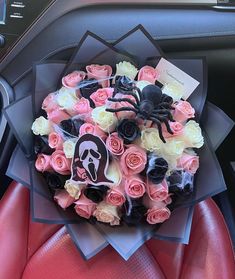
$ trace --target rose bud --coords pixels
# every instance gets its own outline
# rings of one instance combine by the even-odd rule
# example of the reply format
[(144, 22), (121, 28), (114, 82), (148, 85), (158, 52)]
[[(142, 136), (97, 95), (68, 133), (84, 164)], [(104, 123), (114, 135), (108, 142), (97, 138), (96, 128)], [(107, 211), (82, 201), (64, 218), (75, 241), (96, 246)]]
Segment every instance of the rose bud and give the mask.
[(54, 171), (63, 175), (67, 175), (71, 173), (71, 160), (67, 159), (65, 156), (64, 152), (60, 150), (56, 150), (51, 156), (50, 160), (50, 164)]
[(48, 120), (52, 121), (53, 123), (58, 124), (62, 121), (69, 119), (71, 116), (69, 114), (64, 111), (60, 109), (57, 109), (52, 111), (47, 114), (48, 118)]
[(122, 206), (124, 202), (125, 204), (126, 199), (125, 197), (125, 193), (124, 189), (123, 184), (119, 184), (121, 185), (113, 187), (107, 192), (106, 201), (107, 203), (116, 206)]
[(143, 205), (142, 200), (143, 199), (132, 199), (129, 197), (128, 196), (124, 205), (124, 212), (122, 217), (123, 217), (124, 222), (128, 224), (129, 225), (137, 225), (141, 223), (144, 219), (145, 215), (147, 211), (147, 208)]
[(82, 194), (79, 199), (74, 203), (76, 204), (75, 209), (76, 213), (80, 216), (84, 218), (89, 219), (92, 215), (96, 208), (96, 203), (93, 202), (89, 199), (83, 194)]
[(87, 99), (83, 97), (77, 101), (74, 105), (71, 111), (71, 114), (76, 116), (77, 115), (83, 119), (85, 120), (87, 119), (88, 121), (92, 110), (92, 109), (90, 105), (90, 101)]
[(34, 150), (35, 154), (44, 153), (42, 154), (51, 155), (54, 151), (54, 149), (53, 149), (49, 146), (48, 139), (46, 136), (35, 136), (34, 146)]
[(85, 123), (82, 125), (81, 126), (79, 130), (79, 135), (81, 136), (85, 134), (92, 134), (99, 137), (104, 141), (106, 140), (107, 136), (105, 132), (98, 127), (98, 125), (94, 125), (90, 123)]
[(165, 179), (159, 184), (147, 183), (146, 186), (146, 188), (149, 198), (154, 201), (163, 201), (167, 199), (168, 197), (168, 185)]
[(111, 86), (110, 85), (110, 81), (109, 79), (112, 74), (112, 67), (108, 65), (101, 65), (93, 64), (86, 66), (86, 68), (87, 74), (89, 79), (93, 78), (96, 79), (103, 88)]
[(77, 87), (78, 84), (83, 80), (84, 80), (84, 79), (86, 75), (86, 73), (82, 71), (75, 71), (71, 73), (62, 78), (62, 85), (67, 88), (73, 88)]
[(35, 164), (35, 168), (36, 166), (37, 171), (42, 172), (48, 171), (52, 171), (52, 168), (50, 164), (50, 158), (51, 156), (43, 154), (39, 154), (37, 158)]
[(103, 201), (97, 205), (96, 209), (93, 214), (93, 216), (95, 216), (98, 221), (105, 223), (109, 223), (111, 226), (120, 224), (120, 219), (117, 206), (115, 206), (108, 204)]
[(117, 130), (119, 137), (123, 139), (125, 144), (129, 144), (136, 140), (141, 134), (140, 130), (137, 124), (134, 120), (123, 119), (121, 122), (120, 121), (117, 127)]
[(161, 183), (165, 177), (166, 173), (168, 169), (168, 164), (166, 160), (162, 158), (150, 155), (149, 162), (148, 160), (148, 165), (146, 173), (148, 178), (152, 183), (157, 184)]
[(88, 184), (84, 191), (84, 195), (89, 199), (96, 203), (98, 203), (102, 201), (106, 195), (107, 191), (108, 191), (109, 187), (102, 185), (98, 186)]
[(48, 172), (44, 172), (43, 175), (43, 176), (45, 179), (48, 187), (51, 192), (52, 193), (54, 194), (56, 190), (60, 189), (64, 189), (64, 185), (66, 181), (67, 180), (71, 177), (69, 176), (65, 176), (53, 173)]
[(145, 151), (141, 148), (135, 145), (130, 145), (121, 156), (120, 163), (121, 168), (125, 176), (130, 176), (134, 174), (138, 174), (142, 172), (145, 168), (145, 166), (147, 162), (147, 156)]
[(42, 109), (46, 111), (48, 113), (59, 108), (59, 106), (56, 99), (56, 94), (54, 93), (50, 93), (44, 100), (42, 104)]
[(94, 103), (96, 107), (105, 105), (108, 99), (108, 98), (112, 97), (114, 90), (113, 88), (103, 88), (99, 89), (93, 93), (92, 93), (90, 97), (91, 99)]
[(185, 101), (179, 101), (176, 105), (174, 110), (173, 115), (174, 120), (179, 122), (183, 123), (189, 119), (195, 117), (195, 111), (194, 109), (189, 102)]
[(147, 214), (147, 222), (150, 224), (156, 224), (165, 222), (166, 220), (170, 218), (171, 212), (167, 207), (157, 208), (159, 207), (154, 207), (150, 209), (148, 209)]
[(162, 128), (163, 136), (165, 139), (168, 138), (182, 135), (183, 133), (184, 126), (179, 122), (169, 122), (169, 125), (173, 134), (171, 134), (168, 132), (165, 124), (162, 125)]
[(142, 80), (150, 82), (151, 84), (155, 84), (155, 81), (159, 78), (159, 74), (156, 69), (150, 66), (145, 66), (141, 68), (138, 74), (138, 81), (141, 81)]
[(65, 209), (72, 205), (74, 203), (75, 199), (68, 194), (66, 190), (56, 190), (56, 195), (55, 193), (54, 199), (58, 204), (61, 208)]
[(118, 156), (123, 154), (124, 152), (124, 143), (122, 138), (118, 137), (118, 133), (114, 132), (115, 133), (110, 134), (106, 140), (106, 145), (108, 150), (114, 155)]
[(63, 149), (63, 140), (61, 136), (62, 135), (57, 134), (59, 133), (53, 132), (49, 134), (48, 139), (49, 146), (54, 149)]
[(67, 119), (69, 120), (65, 120), (60, 123), (60, 126), (63, 131), (63, 132), (65, 135), (66, 136), (70, 135), (77, 136), (79, 135), (79, 130), (80, 128), (84, 123), (85, 122), (79, 119)]
[(125, 191), (128, 196), (132, 198), (139, 198), (143, 196), (146, 190), (146, 185), (139, 176), (131, 176), (125, 179)]
[(83, 81), (79, 84), (80, 90), (82, 96), (90, 101), (92, 107), (94, 108), (95, 106), (93, 102), (90, 98), (91, 94), (95, 92), (100, 88), (102, 88), (102, 86), (94, 79), (88, 79)]
[[(111, 102), (107, 104), (108, 106), (108, 108), (114, 109), (116, 110), (124, 107), (128, 107), (133, 108), (133, 105), (126, 101), (123, 101), (119, 102)], [(131, 111), (118, 111), (120, 112), (116, 112), (115, 114), (119, 120), (126, 119), (134, 119), (136, 115), (135, 112)], [(134, 102), (136, 102), (135, 98), (134, 97), (130, 95), (125, 95), (120, 93), (116, 93), (118, 94), (115, 94), (115, 98), (122, 98), (120, 99), (126, 98)]]
[(191, 155), (186, 153), (182, 153), (184, 154), (177, 160), (177, 167), (178, 169), (182, 169), (194, 175), (199, 167), (199, 157), (195, 155)]
[(145, 196), (143, 200), (144, 205), (148, 208), (147, 213), (147, 222), (150, 224), (155, 224), (162, 223), (168, 219), (169, 219), (171, 215), (171, 211), (166, 207), (166, 203), (162, 201), (154, 201), (150, 200), (148, 196)]
[(171, 193), (175, 194), (180, 197), (184, 197), (189, 195), (192, 194), (193, 190), (193, 175), (185, 171), (174, 171), (167, 179), (169, 187), (169, 193)]

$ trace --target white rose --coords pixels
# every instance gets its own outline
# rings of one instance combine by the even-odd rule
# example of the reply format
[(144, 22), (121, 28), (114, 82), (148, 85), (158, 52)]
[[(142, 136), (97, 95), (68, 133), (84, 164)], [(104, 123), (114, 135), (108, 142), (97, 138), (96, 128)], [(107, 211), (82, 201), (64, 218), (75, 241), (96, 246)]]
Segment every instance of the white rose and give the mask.
[(168, 84), (163, 87), (162, 92), (167, 95), (171, 97), (172, 97), (172, 98), (174, 102), (179, 101), (180, 101), (180, 100), (183, 96), (183, 92), (182, 88), (179, 84), (173, 83), (172, 84)]
[(155, 128), (147, 128), (141, 132), (141, 143), (142, 147), (151, 152), (156, 151), (161, 149), (163, 144), (162, 140), (160, 139), (158, 130)]
[(117, 123), (117, 118), (115, 114), (110, 112), (107, 112), (105, 106), (101, 106), (94, 109), (93, 108), (92, 114), (92, 118), (95, 123), (104, 131), (110, 133), (114, 131), (116, 127)]
[(82, 188), (85, 186), (80, 184), (79, 184), (75, 181), (71, 180), (67, 180), (65, 183), (64, 187), (66, 191), (67, 191), (70, 196), (77, 200), (80, 197)]
[(33, 122), (33, 123), (31, 128), (34, 134), (37, 135), (41, 135), (41, 136), (45, 135), (49, 135), (52, 130), (52, 127), (51, 122), (42, 116), (38, 118)]
[(98, 221), (106, 223), (110, 223), (110, 225), (119, 225), (120, 223), (120, 218), (118, 214), (118, 208), (119, 207), (108, 204), (107, 203), (103, 201), (97, 205), (96, 209), (93, 214), (93, 216), (95, 216)]
[(109, 165), (108, 168), (107, 173), (106, 175), (109, 180), (113, 181), (113, 183), (112, 187), (119, 185), (122, 179), (122, 175), (120, 170), (119, 165), (114, 159)]
[(184, 141), (175, 137), (175, 138), (167, 140), (165, 144), (163, 144), (163, 148), (162, 150), (163, 158), (165, 153), (166, 155), (166, 157), (172, 157), (177, 158), (181, 156), (185, 148)]
[(138, 69), (133, 65), (129, 62), (124, 61), (117, 64), (116, 65), (116, 76), (125, 76), (131, 79), (132, 80), (134, 80), (138, 72)]
[(75, 90), (63, 87), (58, 91), (60, 92), (56, 95), (56, 99), (58, 104), (61, 108), (66, 110), (68, 111), (72, 110), (75, 105), (78, 101), (78, 97), (77, 99)]
[(204, 142), (203, 135), (202, 137), (201, 129), (198, 123), (193, 120), (190, 120), (190, 121), (186, 123), (182, 137), (182, 139), (185, 143), (185, 147), (199, 148), (203, 146)]
[(73, 158), (75, 150), (75, 145), (76, 145), (75, 141), (74, 141), (70, 139), (71, 140), (66, 140), (63, 144), (63, 150), (66, 157), (67, 158)]

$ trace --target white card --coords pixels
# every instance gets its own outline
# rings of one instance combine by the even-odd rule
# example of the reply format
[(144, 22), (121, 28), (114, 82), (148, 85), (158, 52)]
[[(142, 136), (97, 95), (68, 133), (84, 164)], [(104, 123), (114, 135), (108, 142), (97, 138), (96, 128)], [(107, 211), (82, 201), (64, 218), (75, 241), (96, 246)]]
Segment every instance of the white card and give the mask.
[(164, 85), (169, 85), (173, 84), (177, 86), (182, 90), (183, 96), (182, 98), (185, 100), (190, 96), (197, 87), (199, 84), (199, 82), (183, 71), (162, 57), (161, 59), (156, 67), (156, 69), (160, 75), (159, 79), (157, 80), (160, 82)]

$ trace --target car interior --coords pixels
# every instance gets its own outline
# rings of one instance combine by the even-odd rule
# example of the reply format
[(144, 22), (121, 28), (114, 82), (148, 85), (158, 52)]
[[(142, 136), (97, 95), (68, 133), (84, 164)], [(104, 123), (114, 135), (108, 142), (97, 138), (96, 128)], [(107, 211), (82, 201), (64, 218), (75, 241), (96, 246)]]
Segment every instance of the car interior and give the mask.
[[(171, 58), (180, 57), (185, 58), (206, 57), (208, 74), (208, 101), (222, 109), (231, 119), (235, 121), (235, 85), (234, 81), (235, 65), (235, 0), (229, 0), (168, 0), (125, 1), (119, 0), (42, 0), (38, 1), (26, 0), (17, 1), (9, 0), (0, 0), (0, 139), (0, 193), (5, 205), (0, 207), (3, 212), (6, 202), (6, 196), (13, 182), (6, 174), (7, 169), (11, 155), (16, 145), (16, 141), (3, 114), (2, 110), (14, 101), (26, 96), (32, 92), (34, 84), (32, 84), (32, 68), (35, 62), (56, 60), (66, 61), (70, 59), (75, 47), (87, 30), (92, 32), (111, 43), (115, 41), (137, 25), (142, 24), (158, 43), (166, 55)], [(227, 226), (233, 247), (235, 247), (235, 151), (234, 147), (235, 137), (235, 130), (233, 129), (217, 150), (216, 154), (222, 169), (228, 190), (212, 197), (222, 214)], [(22, 278), (39, 278), (28, 271)], [(200, 278), (188, 273), (178, 278)], [(48, 235), (56, 234), (59, 226), (54, 226)], [(9, 273), (8, 277), (0, 277), (0, 279), (21, 278)], [(40, 278), (55, 278), (51, 275), (45, 275)], [(210, 277), (207, 272), (207, 278), (231, 278), (229, 277)], [(93, 274), (83, 278), (94, 278), (95, 274)], [(141, 278), (159, 278), (149, 275), (149, 277), (138, 277)], [(167, 278), (177, 278), (170, 274)], [(18, 269), (17, 273), (22, 274), (22, 270)], [(27, 198), (23, 197), (24, 202), (27, 202)], [(110, 277), (106, 278), (120, 278), (115, 276)]]

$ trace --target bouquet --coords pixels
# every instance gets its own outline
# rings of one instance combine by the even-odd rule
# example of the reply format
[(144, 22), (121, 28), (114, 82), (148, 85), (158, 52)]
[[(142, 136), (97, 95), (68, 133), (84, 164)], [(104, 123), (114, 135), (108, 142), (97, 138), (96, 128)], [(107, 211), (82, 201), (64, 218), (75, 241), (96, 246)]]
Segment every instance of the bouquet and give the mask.
[[(196, 203), (225, 189), (225, 183), (214, 150), (220, 144), (232, 127), (232, 121), (211, 104), (205, 104), (206, 94), (206, 80), (205, 61), (201, 59), (176, 59), (169, 61), (164, 58), (160, 49), (142, 26), (138, 26), (116, 42), (115, 46), (109, 44), (90, 32), (85, 34), (69, 62), (53, 61), (34, 65), (35, 88), (33, 93), (9, 106), (5, 111), (5, 115), (18, 141), (19, 145), (14, 152), (7, 172), (9, 176), (23, 183), (31, 189), (31, 204), (33, 220), (41, 222), (65, 224), (76, 245), (86, 259), (93, 256), (110, 243), (126, 261), (148, 238), (155, 237), (188, 243), (192, 218), (193, 207)], [(226, 128), (215, 141), (212, 136), (218, 127), (212, 127), (210, 119), (222, 119)], [(136, 40), (145, 48), (144, 54), (140, 45), (135, 45)], [(203, 133), (199, 125), (203, 125)]]

